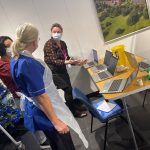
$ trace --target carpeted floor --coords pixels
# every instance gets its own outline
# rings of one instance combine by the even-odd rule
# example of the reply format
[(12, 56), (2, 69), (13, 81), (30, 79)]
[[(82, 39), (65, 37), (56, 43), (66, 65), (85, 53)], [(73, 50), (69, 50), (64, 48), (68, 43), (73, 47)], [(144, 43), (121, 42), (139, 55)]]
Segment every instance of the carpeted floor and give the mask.
[[(146, 100), (145, 106), (143, 109), (142, 105), (143, 97), (144, 93), (145, 92), (129, 96), (127, 100), (130, 115), (135, 129), (135, 133), (139, 149), (140, 150), (150, 150), (150, 102), (149, 104), (150, 93), (148, 93)], [(109, 125), (108, 132), (108, 141), (107, 150), (133, 150), (135, 149), (128, 125), (127, 123), (120, 118), (111, 121)], [(89, 113), (87, 117), (81, 119), (77, 119), (78, 122), (83, 132), (89, 143), (89, 147), (88, 150), (102, 150), (103, 148), (104, 125), (104, 124), (100, 123), (97, 119), (94, 119), (94, 127), (93, 127), (96, 131), (92, 133), (90, 133), (90, 123), (91, 117)], [(26, 150), (40, 150), (39, 146), (34, 138), (30, 132), (26, 132), (21, 138), (26, 147)], [(0, 150), (15, 150), (17, 149), (15, 145), (8, 140), (7, 141), (3, 141), (1, 140), (5, 138), (0, 137)], [(81, 141), (76, 134), (72, 131), (71, 132), (72, 136), (76, 150), (86, 150)]]

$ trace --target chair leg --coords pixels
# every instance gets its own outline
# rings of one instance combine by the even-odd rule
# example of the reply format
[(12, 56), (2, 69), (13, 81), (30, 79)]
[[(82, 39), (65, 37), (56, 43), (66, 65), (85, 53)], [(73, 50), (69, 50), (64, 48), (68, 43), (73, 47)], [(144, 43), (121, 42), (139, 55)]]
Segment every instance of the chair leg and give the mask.
[(91, 133), (94, 131), (92, 130), (93, 128), (93, 116), (91, 114)]
[(144, 98), (142, 106), (143, 106), (143, 108), (145, 103), (146, 97), (148, 90), (146, 90), (144, 97)]
[(104, 146), (103, 150), (107, 149), (106, 148), (107, 137), (107, 133), (108, 129), (107, 131), (108, 127), (108, 121), (106, 121), (105, 133), (104, 138)]

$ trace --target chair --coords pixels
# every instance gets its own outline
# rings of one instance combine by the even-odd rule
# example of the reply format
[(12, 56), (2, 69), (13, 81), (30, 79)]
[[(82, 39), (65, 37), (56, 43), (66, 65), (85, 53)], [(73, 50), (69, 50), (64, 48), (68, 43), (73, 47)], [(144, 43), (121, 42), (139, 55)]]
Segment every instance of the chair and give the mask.
[(104, 143), (104, 147), (103, 149), (105, 150), (106, 148), (107, 134), (108, 122), (112, 119), (120, 116), (121, 111), (122, 113), (122, 108), (115, 102), (113, 101), (109, 102), (117, 105), (109, 112), (105, 112), (97, 109), (97, 107), (101, 105), (105, 100), (103, 97), (98, 98), (97, 100), (91, 101), (87, 98), (85, 94), (82, 93), (79, 89), (75, 88), (73, 90), (73, 97), (74, 99), (78, 99), (80, 101), (84, 104), (85, 104), (87, 108), (91, 114), (91, 133), (93, 132), (92, 127), (93, 129), (93, 117), (97, 118), (100, 122), (105, 123), (105, 128)]
[[(18, 109), (14, 109), (10, 106), (4, 106), (6, 105), (2, 103), (3, 99), (5, 99), (7, 96), (8, 91), (4, 86), (0, 84), (0, 134), (2, 134), (2, 132), (17, 146), (18, 150), (25, 150), (25, 146), (21, 141), (17, 141), (12, 137), (10, 133), (8, 133), (6, 129), (3, 127), (6, 127), (10, 125), (17, 125), (18, 121), (19, 123), (20, 118), (22, 115), (21, 111)], [(10, 128), (11, 130), (12, 132), (13, 128), (15, 130), (18, 130), (14, 127)], [(8, 114), (7, 116), (5, 115)]]

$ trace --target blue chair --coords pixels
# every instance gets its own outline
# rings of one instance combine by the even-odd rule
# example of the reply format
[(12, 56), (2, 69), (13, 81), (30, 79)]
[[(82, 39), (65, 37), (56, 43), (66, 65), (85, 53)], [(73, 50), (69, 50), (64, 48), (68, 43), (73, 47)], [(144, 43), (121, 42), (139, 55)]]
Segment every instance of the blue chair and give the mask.
[[(10, 106), (4, 106), (6, 105), (2, 103), (2, 101), (7, 95), (8, 91), (1, 83), (0, 85), (0, 134), (1, 138), (5, 139), (4, 138), (2, 133), (3, 131), (4, 135), (10, 139), (18, 148), (18, 149), (23, 150), (25, 150), (25, 145), (20, 141), (16, 141), (8, 131), (7, 130), (9, 129), (9, 132), (10, 130), (12, 134), (14, 132), (12, 131), (17, 131), (17, 128), (15, 128), (15, 124), (16, 126), (19, 122), (21, 118), (22, 120), (22, 114), (20, 110), (21, 109), (14, 109)], [(19, 132), (22, 130), (18, 130)], [(7, 127), (7, 129), (6, 131), (5, 127), (6, 129)], [(27, 129), (23, 130), (26, 131), (26, 130)]]
[(92, 130), (93, 124), (93, 117), (97, 118), (100, 122), (105, 123), (106, 128), (105, 126), (104, 144), (104, 150), (106, 149), (107, 134), (108, 122), (112, 119), (120, 116), (120, 115), (122, 111), (122, 109), (116, 102), (112, 101), (110, 103), (116, 104), (116, 105), (111, 111), (107, 112), (102, 111), (96, 108), (101, 105), (105, 100), (103, 97), (98, 98), (97, 100), (91, 101), (88, 99), (86, 95), (82, 93), (79, 89), (75, 88), (74, 88), (72, 92), (73, 92), (73, 97), (74, 99), (78, 99), (80, 101), (84, 104), (85, 104), (85, 105), (91, 114), (91, 133), (94, 131)]

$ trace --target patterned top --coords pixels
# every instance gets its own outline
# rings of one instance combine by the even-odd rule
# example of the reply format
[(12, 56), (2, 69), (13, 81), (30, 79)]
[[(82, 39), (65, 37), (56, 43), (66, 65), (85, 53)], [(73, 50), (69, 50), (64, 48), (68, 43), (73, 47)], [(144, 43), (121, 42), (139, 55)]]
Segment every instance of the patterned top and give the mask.
[(69, 59), (70, 57), (69, 58), (67, 47), (65, 42), (64, 41), (60, 41), (61, 49), (53, 39), (52, 37), (51, 39), (50, 39), (45, 43), (44, 50), (44, 60), (50, 68), (53, 74), (60, 74), (67, 73), (66, 66), (64, 62), (65, 62), (65, 59)]
[(0, 78), (12, 94), (14, 98), (20, 98), (16, 95), (16, 91), (18, 91), (18, 90), (12, 78), (10, 70), (10, 62), (8, 60), (4, 60), (0, 59)]

